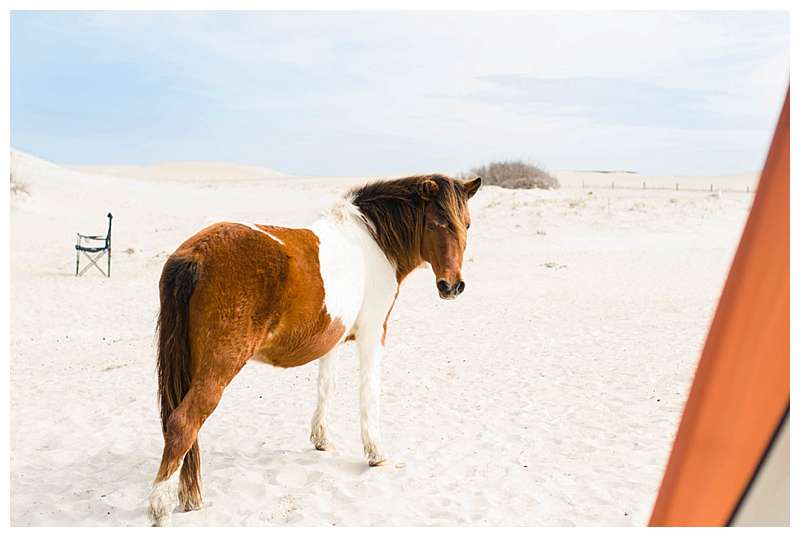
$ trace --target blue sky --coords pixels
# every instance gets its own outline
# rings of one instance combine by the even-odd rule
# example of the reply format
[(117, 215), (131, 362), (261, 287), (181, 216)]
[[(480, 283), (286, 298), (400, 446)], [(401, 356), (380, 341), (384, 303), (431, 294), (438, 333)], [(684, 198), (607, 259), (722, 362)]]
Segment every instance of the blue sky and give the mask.
[(13, 12), (11, 18), (11, 145), (60, 164), (137, 164), (164, 161), (226, 161), (265, 166), (296, 175), (362, 175), (465, 170), (493, 159), (520, 158), (552, 169), (626, 169), (651, 174), (721, 174), (760, 169), (788, 82), (789, 16), (780, 12), (663, 12), (287, 13), (273, 12), (239, 13)]

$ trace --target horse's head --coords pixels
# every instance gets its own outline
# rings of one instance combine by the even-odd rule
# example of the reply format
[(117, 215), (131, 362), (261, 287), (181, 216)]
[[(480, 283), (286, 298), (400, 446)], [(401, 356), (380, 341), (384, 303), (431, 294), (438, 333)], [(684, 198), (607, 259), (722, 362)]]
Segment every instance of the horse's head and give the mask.
[(467, 202), (477, 191), (481, 184), (481, 177), (467, 182), (450, 179), (440, 175), (422, 180), (419, 185), (420, 195), (424, 201), (420, 246), (420, 257), (431, 265), (436, 279), (436, 285), (441, 299), (454, 299), (464, 291), (465, 284), (461, 276), (461, 269), (466, 242), (467, 230), (470, 226), (470, 218)]

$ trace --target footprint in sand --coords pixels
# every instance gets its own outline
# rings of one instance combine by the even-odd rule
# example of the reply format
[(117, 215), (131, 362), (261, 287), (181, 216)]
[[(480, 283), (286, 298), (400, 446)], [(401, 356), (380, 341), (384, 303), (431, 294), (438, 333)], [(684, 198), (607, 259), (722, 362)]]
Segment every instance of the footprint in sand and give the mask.
[(306, 480), (306, 486), (312, 485), (321, 482), (323, 479), (324, 474), (319, 471), (313, 471), (308, 473)]
[(276, 470), (276, 471), (269, 476), (269, 483), (273, 485), (294, 488), (302, 488), (308, 481), (308, 472), (296, 466)]
[(293, 516), (298, 510), (296, 503), (297, 499), (290, 494), (279, 499), (276, 503), (271, 512), (267, 517), (267, 521), (274, 523), (285, 523), (292, 519), (297, 518)]

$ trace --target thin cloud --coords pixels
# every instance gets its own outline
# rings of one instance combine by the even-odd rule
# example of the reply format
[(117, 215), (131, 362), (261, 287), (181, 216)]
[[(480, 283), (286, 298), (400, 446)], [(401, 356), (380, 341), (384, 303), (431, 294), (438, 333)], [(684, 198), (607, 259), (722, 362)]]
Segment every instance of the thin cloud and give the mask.
[(722, 91), (667, 87), (638, 81), (606, 78), (544, 78), (515, 74), (481, 76), (476, 79), (487, 83), (487, 88), (458, 95), (432, 95), (437, 97), (460, 99), (491, 104), (517, 110), (532, 115), (544, 117), (573, 116), (596, 124), (691, 129), (756, 129), (764, 127), (757, 117), (739, 110), (731, 110), (724, 114), (715, 109), (713, 101), (731, 96)]
[(390, 174), (399, 171), (460, 170), (497, 156), (532, 159), (554, 170), (610, 166), (662, 173), (719, 173), (758, 169), (788, 80), (788, 17), (785, 13), (615, 12), (257, 12), (253, 13), (193, 12), (14, 12), (11, 17), (11, 144), (59, 162), (135, 162), (210, 159), (262, 165), (295, 174)]

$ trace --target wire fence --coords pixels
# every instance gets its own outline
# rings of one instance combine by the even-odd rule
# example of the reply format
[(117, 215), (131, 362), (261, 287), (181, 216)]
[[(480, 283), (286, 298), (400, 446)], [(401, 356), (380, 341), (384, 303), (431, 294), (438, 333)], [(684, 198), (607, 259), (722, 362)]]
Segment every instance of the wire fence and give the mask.
[(708, 188), (702, 188), (695, 185), (691, 186), (683, 185), (677, 182), (672, 186), (667, 186), (660, 182), (658, 185), (652, 185), (648, 186), (646, 181), (642, 181), (641, 186), (629, 184), (616, 184), (615, 180), (607, 184), (588, 184), (582, 180), (581, 184), (581, 188), (620, 190), (654, 190), (684, 192), (707, 192), (712, 193), (716, 192), (733, 193), (754, 193), (755, 189), (750, 187), (749, 185), (744, 188), (724, 188), (719, 185), (709, 184)]

